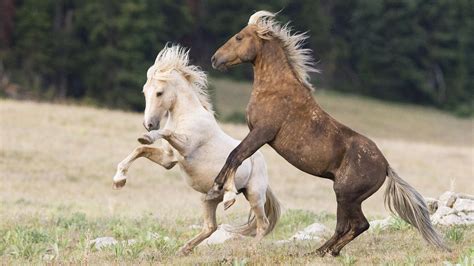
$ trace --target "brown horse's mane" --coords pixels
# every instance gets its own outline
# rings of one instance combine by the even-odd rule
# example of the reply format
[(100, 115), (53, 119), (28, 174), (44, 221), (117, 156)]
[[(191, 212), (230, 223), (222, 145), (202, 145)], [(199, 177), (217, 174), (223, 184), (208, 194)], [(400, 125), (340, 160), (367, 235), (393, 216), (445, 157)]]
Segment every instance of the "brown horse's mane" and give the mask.
[(298, 33), (292, 33), (288, 23), (282, 25), (273, 18), (278, 14), (265, 11), (258, 11), (250, 17), (248, 24), (253, 24), (257, 26), (257, 33), (260, 38), (265, 39), (277, 38), (281, 43), (289, 62), (297, 77), (309, 90), (315, 90), (310, 82), (310, 73), (313, 72), (319, 73), (320, 72), (315, 66), (312, 56), (311, 57), (312, 50), (307, 48), (302, 48), (308, 36), (306, 32)]
[(198, 67), (189, 63), (189, 50), (181, 46), (176, 44), (169, 46), (166, 44), (164, 49), (160, 51), (153, 66), (148, 69), (147, 74), (147, 79), (157, 79), (165, 81), (170, 80), (170, 75), (173, 70), (177, 71), (182, 74), (189, 83), (198, 97), (199, 101), (206, 110), (212, 113), (214, 112), (207, 90), (207, 77), (205, 72)]

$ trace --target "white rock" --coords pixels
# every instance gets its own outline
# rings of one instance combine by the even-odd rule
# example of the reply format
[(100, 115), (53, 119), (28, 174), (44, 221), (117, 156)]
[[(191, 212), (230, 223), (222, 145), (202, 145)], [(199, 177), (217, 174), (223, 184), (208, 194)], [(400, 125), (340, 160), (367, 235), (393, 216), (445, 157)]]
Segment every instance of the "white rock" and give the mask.
[(135, 239), (128, 239), (130, 240), (126, 240), (122, 241), (123, 244), (132, 245), (136, 244), (137, 242), (137, 240)]
[[(119, 243), (115, 238), (111, 237), (100, 237), (90, 241), (89, 244), (93, 246), (98, 250), (101, 250), (102, 248), (115, 245)], [(130, 239), (128, 240), (124, 240), (119, 242), (123, 245), (133, 245), (137, 243), (138, 241), (135, 239)]]
[(440, 205), (439, 200), (432, 198), (428, 198), (429, 197), (425, 198), (425, 200), (426, 203), (430, 214), (434, 214), (437, 210), (439, 206)]
[(382, 230), (386, 229), (390, 226), (393, 221), (393, 217), (390, 216), (386, 218), (381, 220), (374, 220), (369, 222), (370, 225), (369, 230), (369, 231), (378, 230)]
[(444, 216), (439, 219), (438, 223), (442, 225), (459, 225), (466, 224), (466, 220), (455, 214), (450, 214), (445, 216)]
[(241, 236), (240, 235), (225, 230), (226, 225), (222, 225), (208, 238), (203, 241), (198, 245), (211, 245), (224, 243), (226, 241), (230, 239), (238, 238)]
[(279, 240), (274, 243), (278, 244), (284, 244), (292, 242), (291, 240)]
[(440, 206), (450, 207), (451, 208), (454, 204), (457, 198), (457, 193), (451, 191), (447, 191), (440, 196), (439, 199)]
[(474, 195), (464, 194), (466, 193), (459, 193), (457, 194), (458, 198), (467, 199), (474, 201)]
[(203, 226), (198, 224), (195, 224), (191, 225), (187, 228), (192, 229), (201, 229), (202, 227)]
[(458, 211), (461, 211), (466, 213), (473, 212), (474, 212), (474, 200), (466, 199), (462, 198), (458, 198), (454, 204), (453, 208)]
[(329, 231), (327, 227), (323, 225), (318, 223), (315, 223), (310, 225), (301, 231), (298, 232), (291, 237), (290, 240), (318, 240), (318, 241), (322, 240), (322, 237), (327, 235)]
[(146, 238), (149, 240), (157, 239), (161, 237), (161, 235), (155, 232), (147, 232), (147, 234)]
[(92, 245), (98, 250), (102, 249), (102, 248), (117, 244), (118, 242), (115, 238), (111, 237), (100, 237), (90, 241), (89, 244)]

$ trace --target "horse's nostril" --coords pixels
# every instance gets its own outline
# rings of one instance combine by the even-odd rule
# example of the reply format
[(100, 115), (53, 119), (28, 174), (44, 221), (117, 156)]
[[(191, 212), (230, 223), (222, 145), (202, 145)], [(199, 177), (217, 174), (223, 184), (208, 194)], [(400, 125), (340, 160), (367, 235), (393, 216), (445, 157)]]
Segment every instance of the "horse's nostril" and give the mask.
[(213, 64), (215, 64), (216, 59), (214, 54), (211, 58), (212, 65)]
[(152, 129), (153, 128), (153, 124), (149, 123), (148, 125), (148, 129)]

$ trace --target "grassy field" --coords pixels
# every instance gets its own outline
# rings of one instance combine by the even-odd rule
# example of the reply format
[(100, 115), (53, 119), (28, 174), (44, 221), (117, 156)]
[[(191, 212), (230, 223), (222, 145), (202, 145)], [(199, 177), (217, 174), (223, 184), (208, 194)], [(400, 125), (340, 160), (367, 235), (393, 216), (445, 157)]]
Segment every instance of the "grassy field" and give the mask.
[[(131, 178), (124, 189), (119, 191), (112, 190), (111, 181), (117, 163), (137, 145), (136, 139), (143, 131), (141, 114), (86, 107), (0, 100), (0, 260), (2, 264), (47, 263), (87, 263), (94, 264), (117, 263), (136, 264), (140, 263), (187, 264), (205, 263), (250, 264), (273, 264), (277, 263), (353, 265), (380, 264), (440, 264), (444, 261), (474, 263), (474, 227), (439, 228), (454, 252), (449, 253), (440, 252), (427, 246), (415, 230), (403, 223), (396, 223), (389, 230), (366, 233), (347, 246), (338, 258), (303, 257), (298, 255), (315, 249), (321, 243), (313, 241), (277, 245), (276, 240), (285, 239), (311, 223), (320, 222), (331, 228), (335, 226), (335, 201), (331, 182), (304, 174), (287, 163), (268, 147), (261, 148), (268, 163), (271, 185), (283, 208), (283, 216), (275, 231), (256, 247), (251, 246), (251, 239), (236, 240), (224, 245), (198, 247), (189, 257), (174, 257), (177, 248), (198, 231), (194, 225), (200, 223), (199, 194), (187, 186), (180, 176), (177, 168), (167, 171), (143, 159), (136, 162), (129, 172)], [(373, 138), (399, 174), (426, 196), (436, 197), (448, 189), (468, 193), (473, 193), (474, 158), (473, 120), (459, 119), (432, 109), (386, 103), (362, 98), (319, 92), (315, 97), (331, 115), (360, 132)], [(211, 80), (216, 89), (217, 108), (222, 116), (244, 110), (250, 88), (249, 83), (237, 83), (224, 80)], [(225, 212), (219, 207), (218, 217), (219, 223), (237, 223), (246, 220), (248, 208), (246, 201), (240, 198), (236, 206)], [(382, 189), (364, 203), (364, 210), (371, 220), (389, 215), (382, 205)], [(135, 245), (121, 244), (98, 251), (88, 244), (91, 239), (104, 236), (112, 236), (119, 240), (136, 239)], [(238, 138), (245, 136), (247, 129), (245, 125), (223, 124), (224, 131)]]

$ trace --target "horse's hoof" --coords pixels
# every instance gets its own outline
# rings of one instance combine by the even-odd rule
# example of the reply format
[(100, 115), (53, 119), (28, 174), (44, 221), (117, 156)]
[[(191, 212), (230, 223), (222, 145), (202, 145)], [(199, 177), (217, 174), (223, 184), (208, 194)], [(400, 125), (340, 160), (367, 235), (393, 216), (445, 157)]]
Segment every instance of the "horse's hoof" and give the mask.
[(313, 256), (324, 257), (327, 251), (319, 249), (315, 250), (317, 251), (314, 251), (304, 254), (304, 256)]
[(117, 182), (113, 182), (113, 188), (117, 190), (120, 189), (125, 186), (126, 182), (126, 179), (122, 179), (124, 180), (121, 180)]
[(137, 139), (139, 143), (146, 145), (152, 144), (153, 142), (152, 138), (149, 136), (145, 134), (146, 135), (144, 135), (141, 137), (140, 137)]
[(183, 247), (181, 248), (177, 251), (175, 255), (180, 257), (189, 255), (191, 252), (191, 250)]
[(226, 210), (232, 206), (236, 201), (236, 193), (228, 191), (226, 192), (225, 192), (223, 201), (224, 203), (224, 210)]
[(222, 190), (216, 189), (213, 187), (212, 189), (208, 191), (205, 197), (205, 200), (210, 201), (210, 200), (214, 200), (220, 198), (222, 194)]
[(328, 250), (327, 253), (328, 253), (332, 256), (335, 257), (339, 256), (340, 252), (341, 251), (332, 250)]

